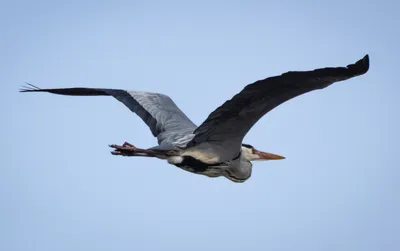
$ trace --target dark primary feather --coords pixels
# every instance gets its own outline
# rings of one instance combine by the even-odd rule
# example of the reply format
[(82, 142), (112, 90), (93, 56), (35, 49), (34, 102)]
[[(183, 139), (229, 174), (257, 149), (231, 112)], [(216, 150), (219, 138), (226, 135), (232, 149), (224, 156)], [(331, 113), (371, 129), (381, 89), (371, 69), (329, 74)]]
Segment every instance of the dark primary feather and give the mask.
[(28, 86), (20, 90), (22, 92), (45, 92), (62, 95), (79, 96), (112, 96), (127, 106), (132, 111), (136, 113), (149, 127), (152, 133), (158, 140), (159, 144), (178, 145), (184, 143), (188, 143), (179, 141), (189, 135), (195, 130), (196, 126), (177, 106), (168, 96), (156, 93), (129, 91), (113, 89), (89, 88), (74, 88), (52, 89), (41, 89), (28, 83)]
[(369, 68), (369, 58), (367, 54), (365, 57), (353, 64), (351, 64), (346, 67), (333, 67), (317, 69), (312, 71), (293, 71), (285, 73), (279, 76), (270, 77), (256, 82), (247, 86), (239, 93), (212, 112), (208, 117), (195, 131), (195, 136), (191, 142), (189, 142), (188, 147), (193, 147), (202, 143), (206, 142), (217, 145), (224, 151), (218, 154), (225, 159), (230, 159), (237, 155), (244, 137), (254, 124), (265, 114), (284, 102), (302, 94), (315, 90), (324, 88), (336, 82), (345, 80), (366, 73)]

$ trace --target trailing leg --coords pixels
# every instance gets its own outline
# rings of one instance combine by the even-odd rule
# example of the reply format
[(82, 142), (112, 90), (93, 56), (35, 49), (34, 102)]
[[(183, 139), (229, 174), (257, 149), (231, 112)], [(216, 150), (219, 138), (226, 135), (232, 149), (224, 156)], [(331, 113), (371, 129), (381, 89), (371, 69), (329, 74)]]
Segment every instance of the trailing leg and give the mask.
[(156, 157), (154, 152), (150, 150), (136, 148), (136, 147), (129, 143), (125, 142), (122, 146), (116, 145), (115, 144), (111, 145), (110, 146), (110, 147), (116, 149), (110, 153), (114, 154), (112, 155), (131, 156), (139, 156), (152, 157)]

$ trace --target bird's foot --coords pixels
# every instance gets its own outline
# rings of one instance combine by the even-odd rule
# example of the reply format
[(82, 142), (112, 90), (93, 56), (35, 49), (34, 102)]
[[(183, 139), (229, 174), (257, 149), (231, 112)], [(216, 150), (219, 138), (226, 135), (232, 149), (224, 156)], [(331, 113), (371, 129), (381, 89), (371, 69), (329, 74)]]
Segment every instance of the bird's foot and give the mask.
[(138, 154), (134, 154), (137, 152), (137, 148), (131, 144), (127, 142), (125, 142), (122, 146), (116, 145), (115, 144), (109, 145), (110, 147), (116, 149), (110, 153), (114, 155), (131, 156), (135, 156)]
[(128, 142), (124, 142), (123, 147), (129, 147), (136, 148), (136, 147), (129, 143)]
[(110, 153), (114, 155), (127, 156), (138, 156), (155, 157), (156, 155), (156, 153), (155, 152), (151, 150), (143, 149), (138, 148), (127, 142), (126, 142), (121, 146), (117, 145), (113, 144), (114, 145), (108, 145), (112, 148), (115, 150)]

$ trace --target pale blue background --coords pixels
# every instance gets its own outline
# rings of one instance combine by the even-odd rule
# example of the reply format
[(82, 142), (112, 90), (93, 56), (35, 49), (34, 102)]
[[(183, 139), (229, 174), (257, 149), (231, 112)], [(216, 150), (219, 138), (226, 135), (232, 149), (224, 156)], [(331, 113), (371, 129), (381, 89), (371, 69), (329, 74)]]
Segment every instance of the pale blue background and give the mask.
[[(297, 250), (400, 250), (399, 141), (399, 55), (400, 35), (399, 1), (237, 1), (192, 3), (172, 1), (157, 2), (145, 1), (116, 2), (46, 1), (3, 1), (0, 8), (1, 157), (0, 166), (0, 250)], [(363, 57), (367, 52), (371, 57), (371, 69), (366, 75), (294, 99), (275, 109), (255, 125), (244, 141), (260, 149), (288, 157), (283, 161), (256, 163), (250, 180), (243, 184), (235, 184), (223, 178), (213, 179), (185, 172), (157, 159), (126, 158), (111, 156), (107, 144), (128, 141), (140, 147), (152, 147), (156, 142), (143, 122), (115, 99), (104, 97), (68, 97), (45, 94), (21, 94), (16, 91), (26, 81), (45, 88), (73, 87), (77, 86), (118, 88), (161, 92), (170, 95), (195, 122), (200, 124), (210, 112), (251, 82), (291, 70), (307, 70), (328, 66), (344, 66)]]

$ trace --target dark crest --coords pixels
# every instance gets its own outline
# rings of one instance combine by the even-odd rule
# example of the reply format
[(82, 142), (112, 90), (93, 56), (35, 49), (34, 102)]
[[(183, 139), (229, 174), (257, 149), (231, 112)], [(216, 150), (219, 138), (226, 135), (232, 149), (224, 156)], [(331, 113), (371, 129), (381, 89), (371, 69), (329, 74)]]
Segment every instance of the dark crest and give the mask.
[(252, 145), (246, 144), (242, 144), (242, 146), (248, 148), (253, 149), (254, 147)]

